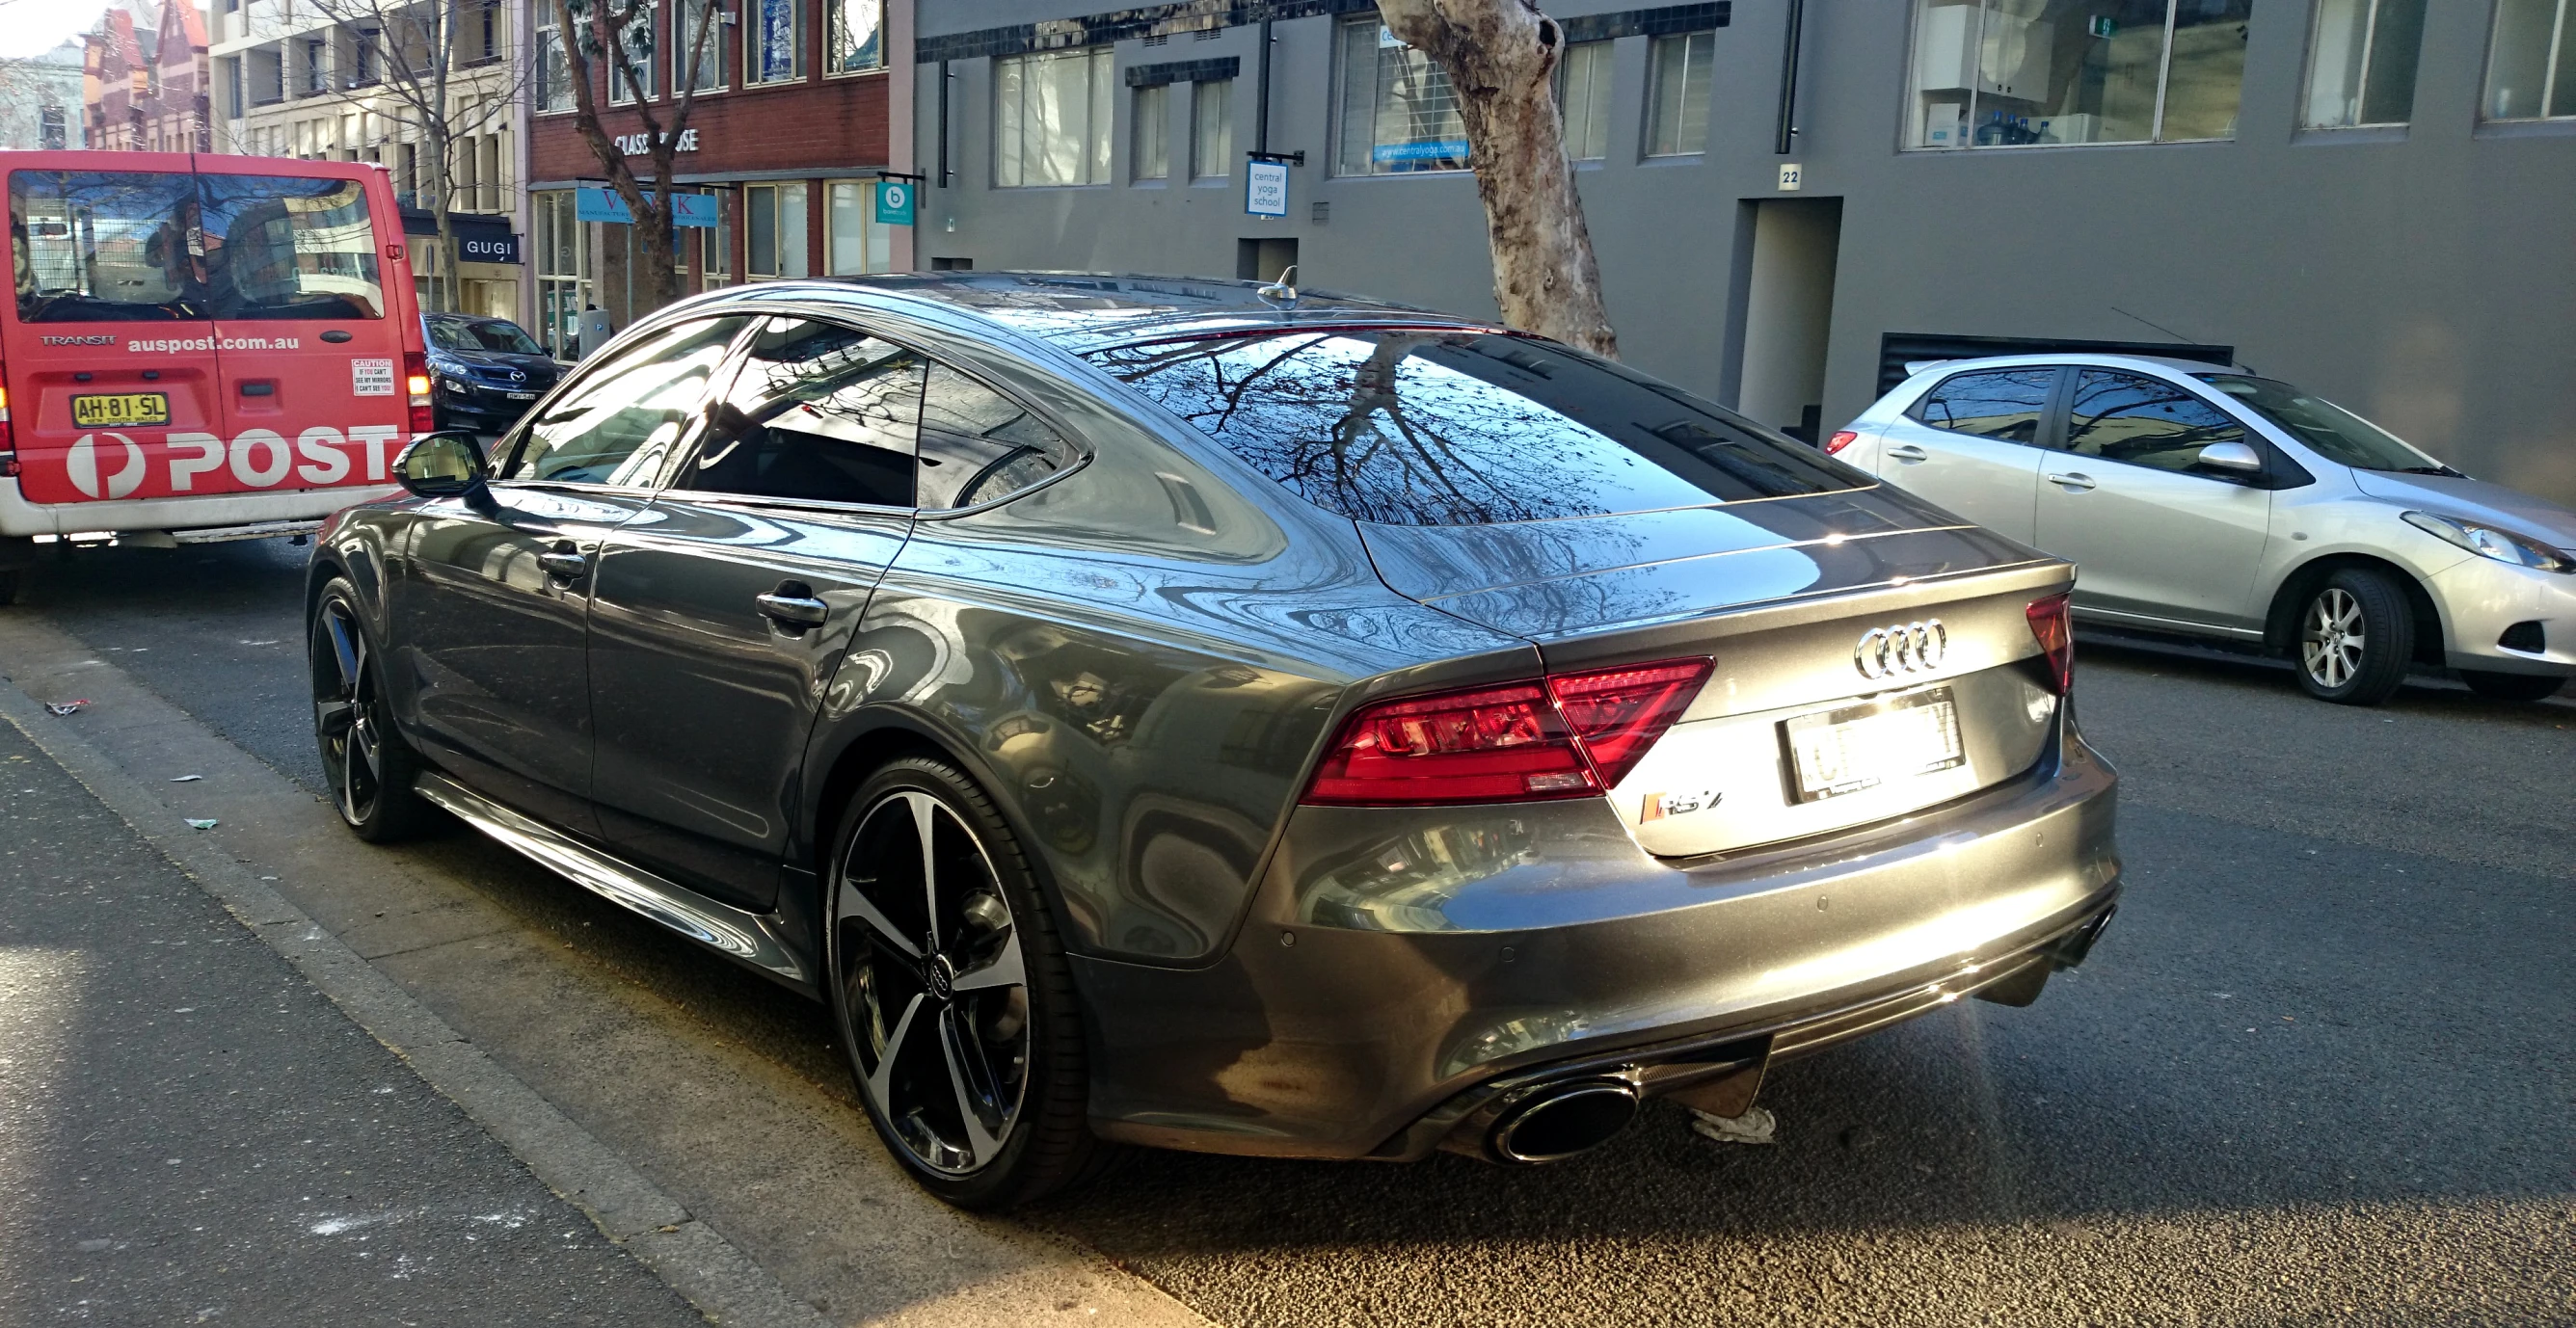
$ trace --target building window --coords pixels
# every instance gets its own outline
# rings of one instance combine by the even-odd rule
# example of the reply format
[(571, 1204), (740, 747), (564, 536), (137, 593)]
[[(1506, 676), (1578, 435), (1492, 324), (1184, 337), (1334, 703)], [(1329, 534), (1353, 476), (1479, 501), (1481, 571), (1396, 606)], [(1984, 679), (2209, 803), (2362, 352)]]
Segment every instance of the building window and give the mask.
[(1654, 38), (1650, 64), (1651, 107), (1648, 128), (1647, 156), (1698, 155), (1707, 150), (1711, 74), (1715, 35), (1713, 30)]
[(496, 0), (489, 0), (480, 7), (478, 18), (479, 38), (476, 63), (487, 62), (500, 57), (499, 18), (499, 5)]
[[(638, 100), (639, 90), (642, 99), (651, 100), (655, 94), (655, 72), (656, 4), (644, 3), (631, 7), (632, 19), (620, 36), (623, 58), (608, 58), (611, 104), (628, 104)], [(636, 82), (630, 85), (626, 68), (631, 64)]]
[(310, 38), (303, 42), (305, 63), (303, 91), (305, 95), (317, 95), (327, 90), (327, 41), (321, 38)]
[(569, 111), (574, 105), (568, 61), (559, 30), (550, 26), (537, 31), (536, 109), (541, 112)]
[(672, 70), (675, 90), (712, 91), (725, 87), (722, 5), (718, 0), (677, 0), (677, 25), (672, 35)]
[(1601, 160), (1606, 156), (1613, 43), (1607, 40), (1569, 44), (1556, 74), (1556, 92), (1563, 122), (1566, 155), (1573, 161)]
[(379, 81), (378, 60), (378, 30), (362, 29), (353, 33), (351, 47), (353, 69), (351, 86), (371, 85)]
[(714, 195), (717, 200), (717, 224), (713, 227), (700, 229), (698, 233), (703, 236), (704, 252), (701, 269), (702, 289), (714, 289), (733, 284), (733, 224), (737, 203), (718, 190)]
[(1444, 72), (1424, 54), (1400, 43), (1374, 16), (1345, 22), (1339, 33), (1337, 174), (1362, 176), (1468, 169), (1469, 147), (1453, 88)]
[(1171, 172), (1168, 137), (1170, 108), (1168, 83), (1134, 88), (1132, 111), (1131, 173), (1135, 181), (1166, 180)]
[(748, 31), (745, 43), (746, 83), (754, 85), (796, 81), (804, 77), (801, 19), (802, 0), (745, 0), (743, 22)]
[(1096, 47), (1002, 58), (995, 61), (996, 105), (996, 186), (1007, 187), (1105, 184), (1109, 180), (1112, 82), (1112, 48)]
[(749, 277), (803, 277), (808, 276), (807, 187), (802, 181), (773, 185), (754, 185), (744, 187), (747, 244), (746, 269)]
[(2311, 45), (2303, 121), (2308, 128), (2335, 128), (2374, 125), (2403, 125), (2410, 120), (2426, 0), (2319, 0)]
[(2190, 141), (2234, 138), (2252, 0), (2094, 0), (2078, 6), (2039, 0), (1917, 0), (1906, 145), (1911, 149)]
[(240, 118), (244, 114), (246, 107), (244, 92), (243, 61), (237, 57), (220, 60), (225, 91), (225, 110), (228, 118)]
[(1220, 180), (1229, 177), (1232, 152), (1230, 113), (1233, 89), (1233, 79), (1199, 81), (1192, 86), (1192, 178), (1202, 180)]
[(834, 181), (828, 185), (827, 265), (831, 275), (849, 275), (884, 272), (892, 270), (892, 227), (875, 219), (876, 181)]
[(40, 109), (40, 146), (46, 150), (62, 150), (69, 147), (68, 108), (61, 106), (47, 106)]
[(837, 74), (873, 71), (883, 67), (883, 0), (824, 0), (829, 14), (829, 39), (827, 72)]
[(2576, 116), (2576, 34), (2567, 31), (2576, 18), (2569, 0), (2498, 0), (2482, 112), (2488, 120), (2520, 120)]

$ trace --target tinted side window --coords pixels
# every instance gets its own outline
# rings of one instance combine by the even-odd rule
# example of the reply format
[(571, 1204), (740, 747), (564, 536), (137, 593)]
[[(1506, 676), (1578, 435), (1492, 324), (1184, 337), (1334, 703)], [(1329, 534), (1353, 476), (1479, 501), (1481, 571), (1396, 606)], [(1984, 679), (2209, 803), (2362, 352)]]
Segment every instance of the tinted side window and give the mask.
[(964, 507), (994, 501), (1047, 478), (1073, 463), (1074, 450), (1053, 430), (1005, 396), (943, 363), (930, 368), (919, 437), (920, 506), (931, 509)]
[(19, 171), (10, 174), (10, 236), (19, 318), (30, 323), (201, 320), (208, 317), (203, 265), (199, 255), (195, 177), (187, 173)]
[(840, 325), (813, 320), (774, 317), (755, 336), (739, 373), (715, 408), (698, 455), (679, 478), (680, 487), (747, 496), (907, 507), (914, 505), (915, 438), (919, 426), (926, 361), (915, 353)]
[(385, 313), (376, 240), (362, 182), (351, 180), (259, 176), (201, 175), (204, 264), (216, 319), (378, 319)]
[(2084, 370), (2079, 376), (2070, 409), (2066, 444), (2069, 452), (2172, 471), (2187, 471), (2195, 465), (2201, 448), (2220, 441), (2248, 442), (2245, 430), (2234, 418), (2180, 386), (2139, 375), (2107, 370)]
[(681, 323), (623, 350), (615, 358), (592, 369), (530, 425), (501, 476), (505, 479), (648, 486), (659, 474), (705, 399), (709, 380), (747, 319), (731, 317)]
[(1942, 382), (1907, 413), (1914, 419), (1933, 428), (2025, 444), (2034, 443), (2058, 372), (2053, 366), (1964, 373)]

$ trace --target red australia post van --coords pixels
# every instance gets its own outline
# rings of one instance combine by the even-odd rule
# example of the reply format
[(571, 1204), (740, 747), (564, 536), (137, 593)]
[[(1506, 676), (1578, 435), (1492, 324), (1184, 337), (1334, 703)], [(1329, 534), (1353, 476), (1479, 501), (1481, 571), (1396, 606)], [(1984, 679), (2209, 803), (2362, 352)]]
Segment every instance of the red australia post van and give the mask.
[(412, 435), (432, 428), (424, 336), (390, 179), (376, 165), (198, 154), (57, 151), (0, 153), (0, 186), (6, 189), (14, 298), (0, 305), (0, 603), (32, 557), (35, 537), (111, 532), (153, 543), (299, 534), (336, 509), (390, 492), (390, 463)]

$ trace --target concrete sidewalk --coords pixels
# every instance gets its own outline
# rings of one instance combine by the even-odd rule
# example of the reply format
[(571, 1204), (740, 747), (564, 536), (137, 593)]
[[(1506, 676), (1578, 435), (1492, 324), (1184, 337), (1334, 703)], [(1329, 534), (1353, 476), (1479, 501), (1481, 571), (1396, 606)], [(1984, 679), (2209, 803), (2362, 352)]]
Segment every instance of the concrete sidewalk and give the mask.
[(0, 1213), (0, 1322), (319, 1324), (704, 1324), (698, 1313), (372, 1037), (14, 728), (0, 723)]

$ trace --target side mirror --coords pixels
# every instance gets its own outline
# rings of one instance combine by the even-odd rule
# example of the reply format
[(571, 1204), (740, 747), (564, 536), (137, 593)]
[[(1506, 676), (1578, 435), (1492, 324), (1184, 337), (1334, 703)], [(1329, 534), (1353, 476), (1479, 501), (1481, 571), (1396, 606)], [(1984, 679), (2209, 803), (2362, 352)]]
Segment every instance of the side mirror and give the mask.
[(487, 463), (479, 440), (469, 431), (451, 430), (420, 435), (398, 457), (393, 468), (396, 481), (412, 494), (427, 498), (460, 498), (478, 508), (489, 503)]
[(2249, 475), (2261, 473), (2264, 464), (2259, 453), (2246, 443), (2234, 441), (2220, 441), (2203, 446), (2193, 465), (2238, 474)]

